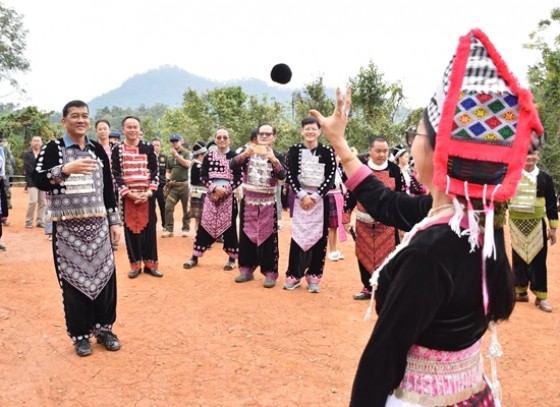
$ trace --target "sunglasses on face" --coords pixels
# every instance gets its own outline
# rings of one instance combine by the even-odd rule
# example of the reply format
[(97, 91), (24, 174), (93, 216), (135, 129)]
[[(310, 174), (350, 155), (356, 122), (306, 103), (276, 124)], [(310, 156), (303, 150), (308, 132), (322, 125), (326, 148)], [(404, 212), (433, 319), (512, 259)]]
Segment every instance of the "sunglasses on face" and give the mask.
[(216, 136), (216, 140), (228, 140), (229, 138), (229, 136), (225, 136), (219, 135), (221, 136)]

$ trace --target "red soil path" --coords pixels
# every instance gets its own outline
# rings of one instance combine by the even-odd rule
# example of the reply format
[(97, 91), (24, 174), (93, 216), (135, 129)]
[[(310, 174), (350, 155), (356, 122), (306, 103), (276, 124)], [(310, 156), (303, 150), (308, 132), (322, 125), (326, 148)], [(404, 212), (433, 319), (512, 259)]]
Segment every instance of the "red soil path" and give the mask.
[[(192, 250), (193, 236), (158, 239), (160, 264), (165, 275), (161, 280), (144, 274), (133, 280), (127, 277), (127, 258), (124, 243), (116, 250), (118, 281), (118, 315), (114, 329), (122, 342), (122, 350), (112, 353), (95, 344), (93, 355), (83, 358), (77, 357), (66, 334), (60, 293), (54, 272), (50, 243), (40, 229), (24, 229), (24, 218), (27, 196), (20, 187), (15, 190), (9, 228), (5, 227), (2, 242), (8, 249), (0, 254), (0, 406), (322, 406), (347, 406), (357, 362), (372, 329), (373, 321), (365, 322), (363, 318), (368, 304), (352, 300), (352, 294), (361, 288), (351, 240), (338, 245), (347, 259), (335, 263), (327, 261), (320, 294), (311, 294), (303, 287), (292, 292), (282, 291), (290, 234), (290, 221), (285, 211), (282, 222), (280, 269), (283, 275), (274, 289), (262, 288), (263, 277), (259, 274), (253, 282), (237, 284), (233, 280), (238, 271), (222, 271), (226, 256), (218, 244), (191, 270), (181, 269)], [(540, 311), (531, 303), (517, 304), (510, 321), (499, 326), (499, 337), (505, 355), (499, 360), (499, 377), (503, 387), (503, 406), (560, 406), (559, 336), (560, 332), (560, 245), (554, 245), (549, 252), (549, 298), (555, 309), (551, 315)]]

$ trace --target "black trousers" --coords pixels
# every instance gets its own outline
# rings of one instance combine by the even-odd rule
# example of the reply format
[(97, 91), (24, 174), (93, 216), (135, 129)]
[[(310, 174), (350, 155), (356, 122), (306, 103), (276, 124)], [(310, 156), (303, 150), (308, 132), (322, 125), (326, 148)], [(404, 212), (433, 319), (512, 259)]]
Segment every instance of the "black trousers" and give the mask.
[(57, 271), (57, 276), (62, 290), (62, 294), (66, 325), (68, 334), (75, 342), (80, 336), (88, 337), (96, 333), (100, 330), (111, 330), (116, 318), (117, 286), (116, 288), (116, 271), (114, 271), (112, 276), (97, 298), (92, 300), (63, 279), (59, 278), (58, 267), (55, 263)]
[(154, 195), (159, 209), (160, 215), (160, 219), (162, 227), (165, 227), (165, 200), (163, 191), (163, 187), (164, 186), (160, 185)]

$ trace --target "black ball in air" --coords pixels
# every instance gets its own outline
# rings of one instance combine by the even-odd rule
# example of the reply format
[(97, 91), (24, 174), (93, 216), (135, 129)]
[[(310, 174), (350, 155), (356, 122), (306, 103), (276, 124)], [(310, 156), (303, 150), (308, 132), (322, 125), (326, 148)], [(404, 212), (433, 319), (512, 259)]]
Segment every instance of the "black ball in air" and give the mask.
[(292, 76), (292, 72), (290, 68), (287, 64), (281, 63), (274, 66), (271, 71), (271, 79), (275, 82), (281, 84), (286, 84), (290, 82)]

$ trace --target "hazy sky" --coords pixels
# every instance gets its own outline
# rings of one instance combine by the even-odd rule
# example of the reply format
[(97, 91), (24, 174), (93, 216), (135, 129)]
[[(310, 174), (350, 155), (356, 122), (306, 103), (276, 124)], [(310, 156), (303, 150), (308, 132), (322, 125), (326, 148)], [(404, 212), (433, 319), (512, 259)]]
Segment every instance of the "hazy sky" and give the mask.
[(332, 1), (320, 0), (284, 0), (280, 1), (252, 0), (103, 0), (78, 2), (69, 0), (0, 0), (24, 16), (24, 24), (28, 31), (26, 57), (31, 63), (31, 72), (17, 77), (27, 91), (26, 98), (5, 89), (1, 92), (0, 102), (38, 105), (41, 110), (58, 110), (70, 99), (89, 100), (113, 89), (132, 76), (163, 65), (175, 65), (197, 75), (220, 81), (252, 77), (272, 83), (268, 74), (275, 63), (284, 62), (292, 67), (293, 77), (288, 87), (299, 88), (321, 76), (328, 87), (343, 86), (372, 60), (388, 81), (401, 81), (410, 107), (425, 106), (455, 49), (459, 37), (475, 26), (485, 31), (514, 73), (524, 85), (527, 67), (538, 59), (538, 53), (522, 47), (540, 20), (548, 17), (559, 0), (489, 0), (482, 2), (443, 0)]

